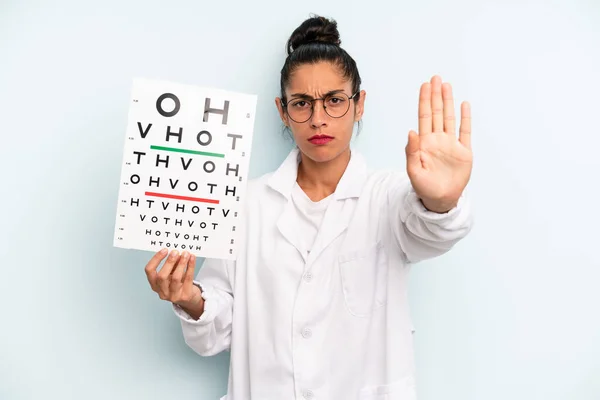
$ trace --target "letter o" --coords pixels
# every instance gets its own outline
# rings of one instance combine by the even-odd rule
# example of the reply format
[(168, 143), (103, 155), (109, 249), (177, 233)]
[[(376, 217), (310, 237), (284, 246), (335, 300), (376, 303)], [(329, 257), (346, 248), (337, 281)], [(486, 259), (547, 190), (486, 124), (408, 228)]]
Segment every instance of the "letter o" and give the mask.
[[(205, 130), (202, 131), (197, 134), (197, 140), (200, 145), (205, 146), (211, 143), (212, 141), (212, 137), (211, 133)], [(207, 135), (208, 136), (208, 140), (205, 142), (202, 141), (202, 137), (203, 135)]]
[[(204, 171), (208, 173), (210, 173), (214, 172), (216, 167), (215, 166), (214, 162), (210, 161), (206, 161), (203, 166)], [(212, 166), (210, 170), (209, 171), (208, 165), (210, 165)]]
[[(178, 98), (174, 94), (170, 93), (164, 93), (157, 99), (156, 106), (157, 110), (162, 116), (167, 117), (172, 117), (177, 114), (180, 109), (180, 102)], [(175, 103), (175, 107), (172, 111), (168, 112), (163, 109), (162, 107), (162, 103), (166, 98), (172, 99)]]

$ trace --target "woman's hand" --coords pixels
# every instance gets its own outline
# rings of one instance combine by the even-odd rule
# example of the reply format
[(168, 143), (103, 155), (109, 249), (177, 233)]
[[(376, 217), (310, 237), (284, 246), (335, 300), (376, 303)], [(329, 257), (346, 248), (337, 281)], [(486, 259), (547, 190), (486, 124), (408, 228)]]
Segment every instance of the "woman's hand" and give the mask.
[(430, 81), (421, 85), (418, 111), (419, 115), (419, 132), (410, 131), (406, 148), (407, 168), (408, 175), (415, 191), (427, 209), (434, 212), (443, 213), (448, 211), (457, 205), (459, 199), (470, 178), (473, 161), (471, 146), (471, 113), (469, 103), (465, 102), (461, 103), (461, 119), (458, 139), (456, 135), (455, 124), (454, 103), (451, 84), (447, 83), (442, 84), (440, 76), (434, 76)]
[(169, 301), (182, 307), (193, 318), (198, 319), (203, 312), (204, 302), (200, 288), (193, 283), (196, 257), (194, 255), (184, 251), (180, 256), (177, 250), (172, 250), (162, 268), (157, 273), (157, 269), (160, 263), (167, 255), (167, 250), (163, 249), (152, 257), (146, 266), (145, 271), (152, 290), (156, 292), (162, 300)]

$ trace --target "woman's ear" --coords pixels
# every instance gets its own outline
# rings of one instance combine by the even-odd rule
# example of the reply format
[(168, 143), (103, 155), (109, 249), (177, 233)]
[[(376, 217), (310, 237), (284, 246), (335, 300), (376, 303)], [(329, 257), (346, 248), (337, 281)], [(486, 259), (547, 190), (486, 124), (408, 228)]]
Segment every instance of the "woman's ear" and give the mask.
[(275, 103), (279, 113), (280, 117), (282, 121), (285, 125), (287, 127), (289, 127), (289, 123), (287, 115), (284, 110), (282, 104), (282, 100), (278, 97), (275, 98)]
[(354, 104), (356, 104), (355, 111), (355, 122), (359, 121), (361, 120), (364, 113), (364, 105), (366, 96), (366, 92), (365, 90), (361, 90), (360, 95), (358, 101)]

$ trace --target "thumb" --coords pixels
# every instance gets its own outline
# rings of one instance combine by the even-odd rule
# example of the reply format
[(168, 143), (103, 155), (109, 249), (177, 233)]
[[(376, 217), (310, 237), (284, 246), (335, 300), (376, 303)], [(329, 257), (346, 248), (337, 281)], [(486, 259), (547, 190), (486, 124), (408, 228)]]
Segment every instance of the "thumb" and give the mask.
[(411, 130), (408, 136), (408, 142), (405, 149), (406, 155), (407, 166), (408, 170), (421, 168), (420, 149), (420, 137), (416, 132)]

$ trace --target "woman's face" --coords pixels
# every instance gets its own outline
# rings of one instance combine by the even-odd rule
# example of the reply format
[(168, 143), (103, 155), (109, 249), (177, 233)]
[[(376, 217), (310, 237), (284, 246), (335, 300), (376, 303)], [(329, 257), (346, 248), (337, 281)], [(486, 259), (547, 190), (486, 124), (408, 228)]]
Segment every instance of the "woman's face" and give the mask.
[[(291, 118), (281, 104), (280, 98), (276, 98), (276, 102), (281, 118), (285, 125), (289, 127), (296, 143), (303, 155), (316, 162), (329, 162), (348, 150), (353, 131), (354, 123), (361, 119), (366, 95), (364, 91), (360, 93), (358, 102), (347, 98), (353, 95), (351, 82), (345, 79), (337, 67), (328, 62), (321, 62), (314, 64), (304, 64), (297, 68), (291, 76), (289, 85), (286, 89), (286, 95), (289, 112), (296, 121)], [(297, 116), (310, 114), (310, 102), (313, 107), (312, 116), (305, 122), (296, 122), (305, 119)], [(336, 116), (349, 106), (348, 111), (342, 117), (334, 118), (325, 111), (324, 105), (332, 115)], [(325, 98), (328, 94), (332, 94), (324, 104), (323, 100), (311, 100)], [(346, 97), (334, 95), (344, 93)]]

